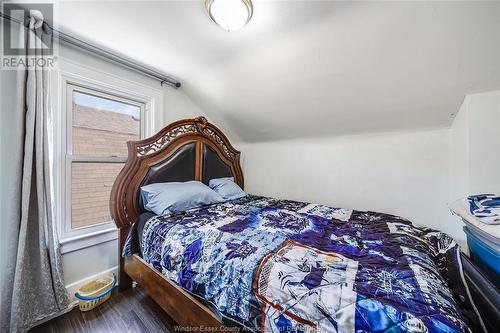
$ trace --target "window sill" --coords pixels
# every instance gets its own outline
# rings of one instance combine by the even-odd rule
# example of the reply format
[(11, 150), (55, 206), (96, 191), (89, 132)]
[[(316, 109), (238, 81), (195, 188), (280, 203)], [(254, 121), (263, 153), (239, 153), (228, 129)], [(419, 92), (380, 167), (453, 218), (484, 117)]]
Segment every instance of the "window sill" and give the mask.
[(115, 226), (111, 228), (97, 231), (83, 235), (73, 237), (69, 238), (65, 238), (60, 240), (61, 248), (61, 254), (72, 252), (106, 242), (112, 241), (118, 239), (118, 230)]

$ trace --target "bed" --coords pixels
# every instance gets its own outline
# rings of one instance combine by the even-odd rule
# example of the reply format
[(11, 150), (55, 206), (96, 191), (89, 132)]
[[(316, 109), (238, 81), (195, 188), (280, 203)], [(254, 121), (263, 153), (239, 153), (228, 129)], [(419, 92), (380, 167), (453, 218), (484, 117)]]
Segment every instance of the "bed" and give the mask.
[(128, 289), (135, 280), (178, 324), (181, 331), (210, 331), (245, 330), (256, 332), (382, 332), (459, 332), (480, 331), (485, 328), (465, 280), (458, 246), (449, 236), (437, 231), (412, 225), (409, 221), (393, 215), (344, 209), (288, 200), (281, 200), (252, 195), (207, 206), (199, 207), (181, 213), (158, 216), (144, 211), (139, 187), (154, 183), (197, 180), (207, 184), (210, 179), (231, 176), (240, 187), (244, 187), (243, 173), (239, 162), (240, 154), (221, 131), (203, 117), (174, 122), (149, 139), (128, 143), (129, 155), (127, 163), (114, 184), (110, 204), (112, 215), (119, 230), (120, 265), (119, 289)]

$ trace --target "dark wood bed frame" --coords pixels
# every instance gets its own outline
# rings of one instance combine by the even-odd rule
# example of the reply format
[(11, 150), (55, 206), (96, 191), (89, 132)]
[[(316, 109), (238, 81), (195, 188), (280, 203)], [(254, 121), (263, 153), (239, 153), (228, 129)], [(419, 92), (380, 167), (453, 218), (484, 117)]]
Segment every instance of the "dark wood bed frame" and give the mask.
[[(126, 239), (132, 227), (143, 210), (139, 192), (141, 186), (152, 182), (198, 180), (207, 183), (210, 177), (219, 176), (233, 176), (237, 185), (244, 186), (243, 174), (240, 165), (240, 152), (233, 148), (226, 136), (215, 126), (202, 117), (177, 121), (169, 125), (153, 136), (144, 140), (128, 142), (128, 160), (114, 183), (111, 195), (110, 208), (112, 216), (119, 230), (119, 290), (123, 291), (131, 287), (133, 281), (137, 282), (148, 295), (153, 298), (178, 325), (194, 329), (212, 327), (214, 331), (227, 330), (212, 311), (190, 294), (149, 265), (137, 254), (124, 258), (121, 255)], [(493, 332), (500, 318), (500, 292), (481, 272), (474, 264), (462, 256), (464, 273), (471, 290), (471, 294), (483, 316), (488, 318), (487, 327)], [(183, 149), (189, 147), (191, 156), (183, 165), (174, 163), (184, 158), (178, 154)], [(186, 167), (193, 171), (188, 175), (182, 172)], [(207, 155), (211, 155), (212, 162), (208, 163)], [(207, 172), (209, 168), (218, 169), (214, 172)], [(173, 161), (174, 167), (165, 165)], [(176, 174), (180, 170), (181, 175)], [(151, 178), (153, 172), (155, 177)]]
[[(121, 255), (124, 244), (132, 226), (143, 211), (140, 201), (139, 190), (152, 169), (157, 169), (165, 161), (174, 157), (184, 146), (194, 147), (195, 152), (192, 161), (194, 169), (193, 179), (203, 181), (204, 169), (204, 155), (208, 147), (211, 151), (216, 153), (220, 161), (226, 165), (230, 176), (234, 177), (236, 183), (243, 189), (244, 183), (239, 157), (240, 153), (230, 143), (226, 136), (215, 126), (202, 117), (178, 121), (169, 125), (153, 136), (144, 140), (128, 142), (128, 159), (123, 169), (118, 176), (113, 186), (111, 195), (110, 206), (111, 214), (119, 231), (119, 290), (123, 291), (131, 287), (133, 281), (137, 282), (149, 296), (153, 298), (173, 320), (182, 326), (218, 328), (222, 326), (216, 315), (208, 308), (183, 289), (165, 277), (147, 263), (137, 254), (124, 258)], [(166, 181), (184, 181), (187, 179), (174, 179), (166, 177)]]

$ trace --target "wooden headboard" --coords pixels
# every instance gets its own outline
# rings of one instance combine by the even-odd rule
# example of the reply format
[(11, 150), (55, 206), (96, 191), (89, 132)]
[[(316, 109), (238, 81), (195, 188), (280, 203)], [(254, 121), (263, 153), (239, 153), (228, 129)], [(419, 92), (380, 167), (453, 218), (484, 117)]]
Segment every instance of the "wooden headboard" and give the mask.
[(217, 127), (210, 123), (203, 116), (192, 119), (186, 119), (175, 122), (165, 127), (155, 135), (144, 140), (128, 142), (128, 157), (127, 162), (115, 181), (112, 189), (110, 204), (111, 215), (119, 229), (129, 229), (136, 221), (139, 215), (144, 211), (140, 197), (140, 187), (151, 183), (181, 181), (198, 180), (208, 184), (209, 180), (213, 178), (232, 176), (240, 187), (244, 186), (243, 174), (240, 165), (240, 153), (232, 146), (227, 138)]

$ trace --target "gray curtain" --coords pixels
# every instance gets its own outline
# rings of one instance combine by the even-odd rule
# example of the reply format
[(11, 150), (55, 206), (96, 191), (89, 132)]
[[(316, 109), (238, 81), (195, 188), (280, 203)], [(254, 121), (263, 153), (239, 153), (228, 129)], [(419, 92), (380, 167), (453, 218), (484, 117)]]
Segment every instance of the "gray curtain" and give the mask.
[[(61, 259), (53, 214), (53, 195), (51, 187), (51, 149), (49, 81), (48, 69), (40, 66), (41, 62), (29, 62), (28, 69), (20, 70), (21, 82), (19, 89), (25, 95), (19, 101), (18, 109), (11, 112), (22, 112), (24, 116), (24, 141), (19, 149), (24, 149), (22, 164), (22, 172), (18, 173), (20, 179), (14, 179), (21, 194), (10, 209), (17, 209), (17, 213), (6, 215), (14, 217), (11, 221), (2, 221), (8, 223), (11, 234), (9, 238), (10, 248), (8, 255), (11, 259), (7, 264), (3, 283), (1, 316), (2, 322), (2, 332), (25, 332), (41, 320), (59, 313), (69, 306), (69, 298), (63, 282)], [(27, 44), (27, 58), (41, 58), (44, 52), (42, 45), (52, 43), (52, 36), (42, 17), (32, 14), (28, 27), (25, 31)]]

